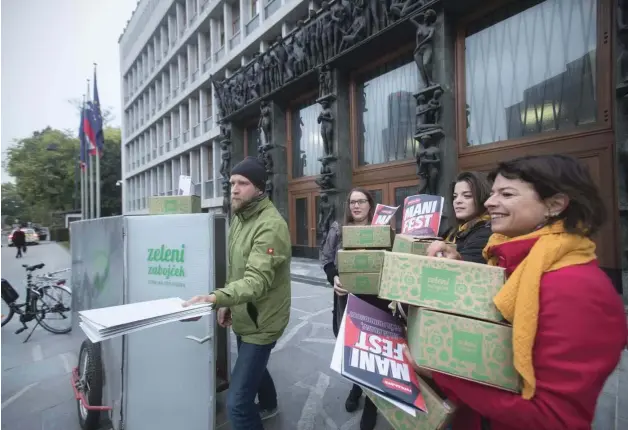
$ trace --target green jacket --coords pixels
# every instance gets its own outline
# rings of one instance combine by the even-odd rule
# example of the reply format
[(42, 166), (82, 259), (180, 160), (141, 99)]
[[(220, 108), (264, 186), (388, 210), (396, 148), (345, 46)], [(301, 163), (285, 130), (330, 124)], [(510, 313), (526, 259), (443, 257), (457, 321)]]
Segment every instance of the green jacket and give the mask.
[(291, 302), (291, 279), (290, 274), (291, 252), (291, 242), (288, 227), (284, 219), (269, 199), (265, 197), (240, 211), (232, 219), (229, 231), (228, 250), (229, 265), (226, 286), (213, 292), (216, 297), (216, 307), (229, 307), (231, 311), (233, 331), (245, 342), (260, 345), (269, 344), (280, 339), (289, 321)]

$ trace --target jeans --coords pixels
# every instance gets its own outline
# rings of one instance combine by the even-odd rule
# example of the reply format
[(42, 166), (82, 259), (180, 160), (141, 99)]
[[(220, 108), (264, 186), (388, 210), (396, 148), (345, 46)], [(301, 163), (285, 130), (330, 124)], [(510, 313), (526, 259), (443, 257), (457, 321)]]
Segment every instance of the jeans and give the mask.
[[(277, 342), (266, 345), (257, 345), (244, 342), (237, 336), (238, 356), (231, 375), (231, 379), (227, 397), (227, 410), (232, 430), (263, 430), (262, 420), (259, 413), (261, 409), (273, 409), (277, 407), (277, 395), (274, 383), (270, 374), (267, 369), (267, 364), (272, 350)], [(259, 401), (259, 409), (255, 403), (256, 394)]]

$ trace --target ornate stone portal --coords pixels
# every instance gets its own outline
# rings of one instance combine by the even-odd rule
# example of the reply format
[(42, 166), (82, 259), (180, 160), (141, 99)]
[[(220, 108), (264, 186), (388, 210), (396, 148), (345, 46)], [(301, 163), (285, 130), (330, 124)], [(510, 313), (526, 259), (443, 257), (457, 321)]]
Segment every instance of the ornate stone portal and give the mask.
[(419, 73), (421, 90), (414, 94), (416, 102), (416, 127), (414, 137), (420, 148), (416, 151), (417, 173), (419, 180), (419, 193), (437, 195), (441, 166), (441, 156), (440, 143), (444, 135), (440, 120), (441, 116), (441, 104), (440, 99), (443, 94), (443, 88), (433, 80), (433, 40), (437, 15), (434, 9), (427, 9), (409, 20), (416, 26), (416, 46), (414, 52), (414, 59)]
[[(223, 114), (222, 118), (226, 117), (259, 99), (263, 99), (276, 90), (302, 75), (323, 66), (343, 52), (400, 20), (405, 19), (419, 10), (437, 2), (437, 0), (396, 0), (390, 1), (369, 0), (364, 2), (360, 0), (338, 0), (331, 2), (323, 1), (319, 11), (310, 10), (308, 18), (297, 22), (295, 30), (284, 38), (278, 37), (266, 52), (255, 55), (251, 62), (234, 73), (231, 77), (220, 80), (213, 80), (219, 109)], [(420, 68), (422, 75), (427, 76), (431, 74), (432, 55), (431, 40), (435, 16), (423, 13), (414, 20), (417, 27), (417, 39), (423, 40), (423, 45), (417, 45), (415, 59), (422, 64)]]

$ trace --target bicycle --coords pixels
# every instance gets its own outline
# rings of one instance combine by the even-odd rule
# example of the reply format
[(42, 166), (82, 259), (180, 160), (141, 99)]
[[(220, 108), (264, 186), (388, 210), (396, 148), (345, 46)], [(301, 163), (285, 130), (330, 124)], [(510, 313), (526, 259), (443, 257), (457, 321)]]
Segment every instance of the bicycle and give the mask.
[[(1, 278), (2, 317), (1, 326), (6, 325), (16, 313), (20, 315), (20, 321), (23, 326), (14, 333), (19, 334), (28, 329), (26, 323), (35, 319), (37, 323), (23, 343), (27, 342), (39, 324), (52, 334), (64, 334), (71, 331), (70, 307), (71, 303), (71, 291), (65, 284), (67, 280), (56, 277), (55, 275), (71, 269), (65, 269), (49, 273), (43, 276), (37, 276), (33, 281), (33, 272), (43, 268), (45, 264), (41, 263), (32, 266), (22, 265), (26, 271), (26, 299), (24, 303), (18, 304), (19, 294), (6, 279)], [(57, 328), (50, 325), (51, 319), (46, 317), (50, 314), (59, 314), (62, 321), (67, 322), (67, 327)], [(67, 301), (62, 300), (63, 295), (68, 295)], [(47, 303), (46, 299), (51, 299), (52, 303)]]

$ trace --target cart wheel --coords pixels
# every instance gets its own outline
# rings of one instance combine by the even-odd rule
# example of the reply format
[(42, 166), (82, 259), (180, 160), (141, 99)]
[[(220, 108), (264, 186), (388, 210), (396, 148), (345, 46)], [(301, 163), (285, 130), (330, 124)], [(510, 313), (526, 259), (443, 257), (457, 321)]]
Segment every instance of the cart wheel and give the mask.
[[(90, 340), (86, 339), (82, 344), (80, 349), (78, 365), (78, 373), (80, 388), (89, 404), (90, 405), (101, 405), (103, 389), (103, 373), (100, 344), (94, 344)], [(83, 430), (98, 430), (100, 423), (100, 411), (92, 411), (85, 409), (79, 398), (77, 405), (80, 425)]]

